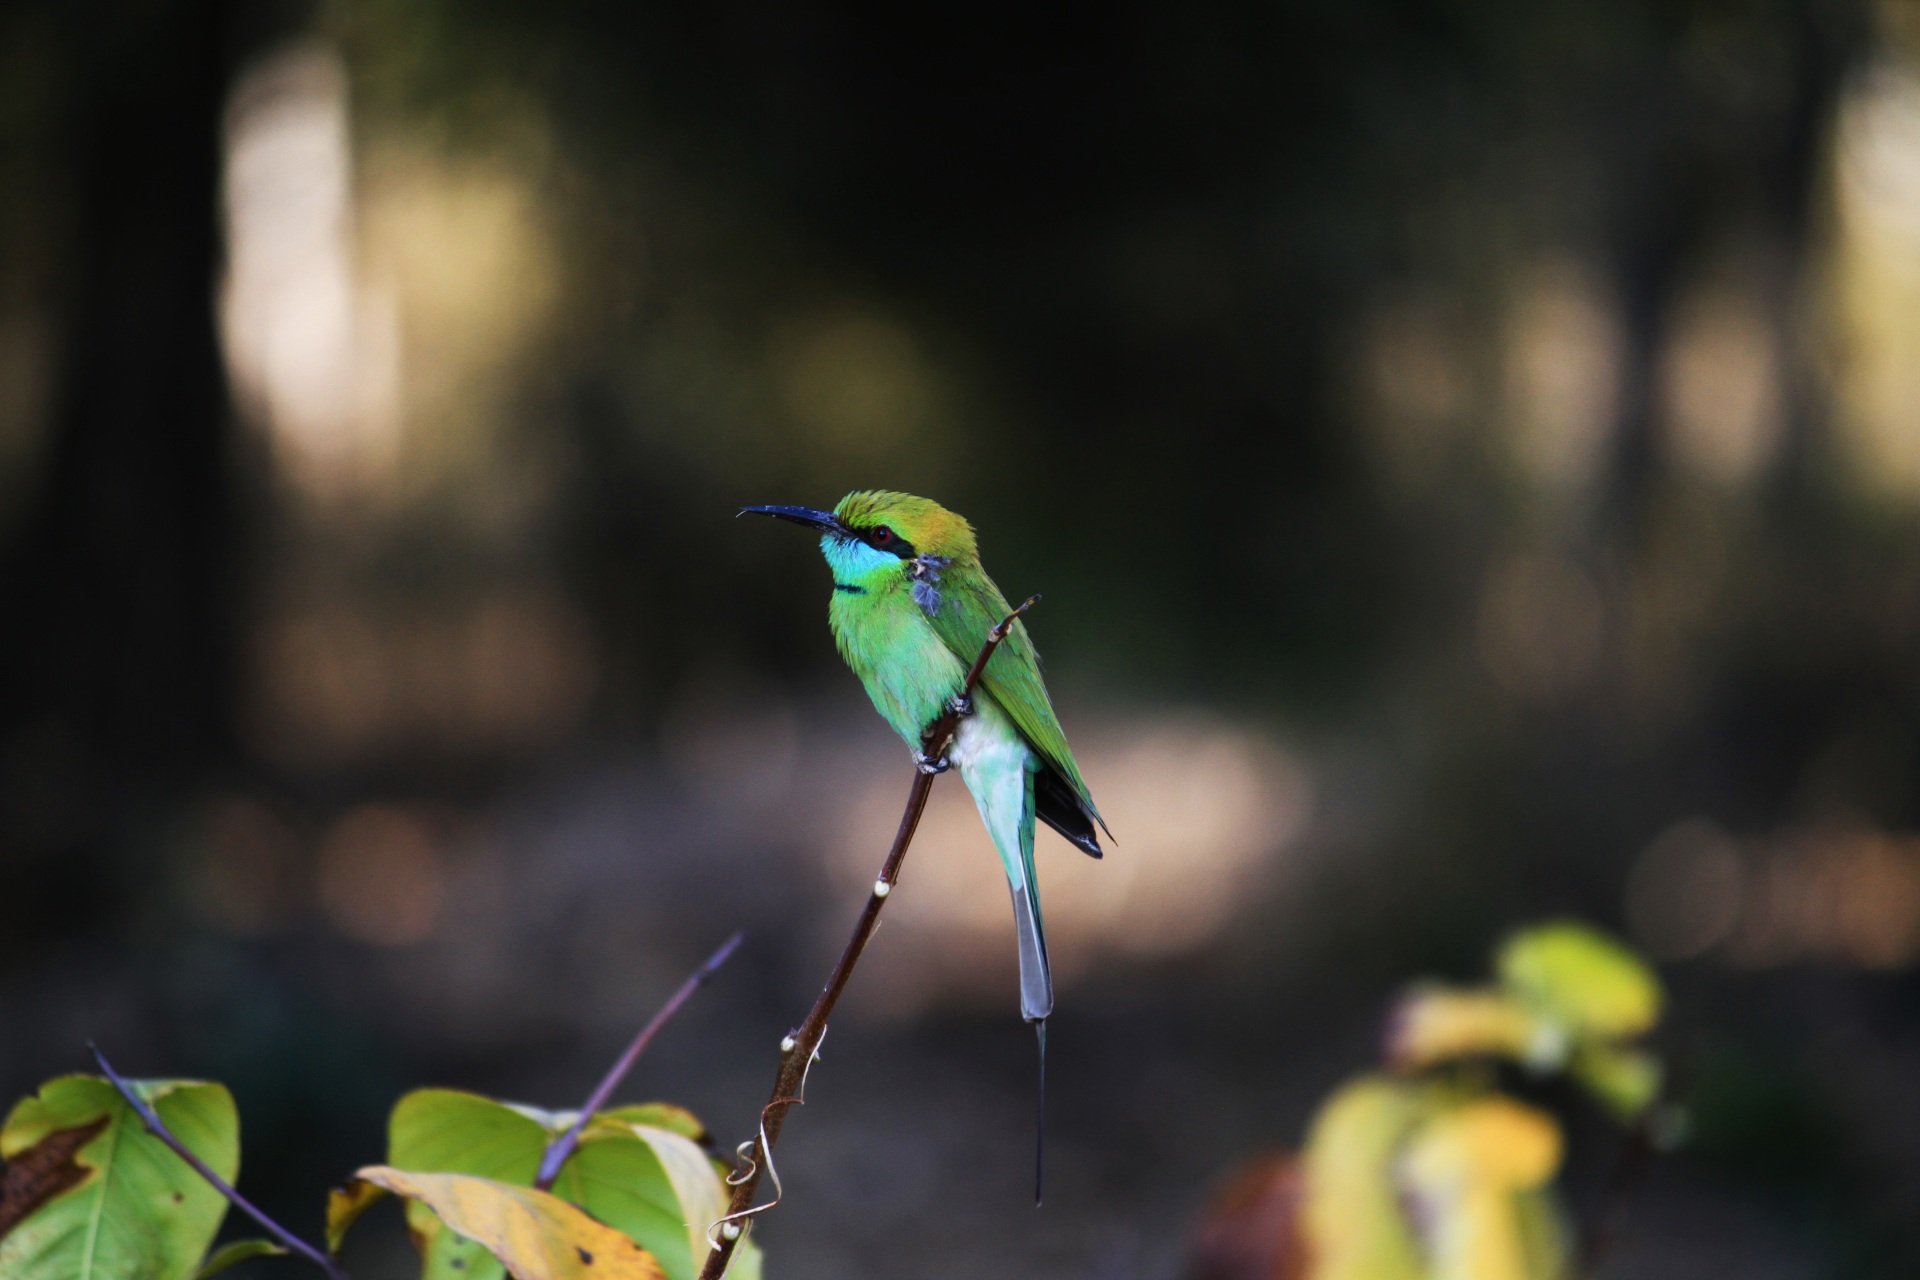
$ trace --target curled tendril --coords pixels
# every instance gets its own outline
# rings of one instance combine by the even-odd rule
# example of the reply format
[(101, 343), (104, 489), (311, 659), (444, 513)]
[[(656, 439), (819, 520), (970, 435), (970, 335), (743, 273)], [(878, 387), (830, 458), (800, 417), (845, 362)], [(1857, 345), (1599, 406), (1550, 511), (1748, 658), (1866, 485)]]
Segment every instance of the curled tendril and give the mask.
[(774, 1194), (767, 1202), (725, 1215), (709, 1225), (705, 1236), (711, 1249), (717, 1250), (723, 1247), (716, 1237), (730, 1223), (745, 1223), (777, 1205), (783, 1196), (783, 1187), (772, 1156), (772, 1144), (767, 1129), (767, 1115), (776, 1107), (803, 1105), (807, 1079), (813, 1065), (820, 1060), (820, 1047), (827, 1033), (825, 1027), (812, 1047), (795, 1096), (773, 1099), (762, 1109), (756, 1138), (739, 1144), (736, 1150), (736, 1168), (724, 1180), (731, 1187), (741, 1186), (755, 1176), (761, 1159), (765, 1161), (765, 1174), (773, 1182)]
[(767, 1115), (773, 1108), (790, 1105), (804, 1105), (804, 1099), (797, 1096), (775, 1099), (762, 1108), (757, 1138), (741, 1144), (736, 1148), (739, 1165), (726, 1179), (728, 1185), (737, 1187), (753, 1177), (757, 1169), (756, 1150), (765, 1162), (765, 1174), (773, 1182), (774, 1194), (770, 1200), (724, 1216), (711, 1224), (705, 1235), (711, 1250), (719, 1250), (724, 1246), (718, 1237), (729, 1224), (745, 1223), (777, 1205), (783, 1197), (783, 1186), (772, 1156), (772, 1146), (767, 1131)]
[[(803, 1101), (807, 1081), (813, 1066), (821, 1060), (820, 1048), (823, 1043), (829, 1027), (823, 1026), (819, 1036), (815, 1041), (809, 1055), (808, 1060), (803, 1070), (795, 1101)], [(878, 922), (874, 931), (877, 932)]]

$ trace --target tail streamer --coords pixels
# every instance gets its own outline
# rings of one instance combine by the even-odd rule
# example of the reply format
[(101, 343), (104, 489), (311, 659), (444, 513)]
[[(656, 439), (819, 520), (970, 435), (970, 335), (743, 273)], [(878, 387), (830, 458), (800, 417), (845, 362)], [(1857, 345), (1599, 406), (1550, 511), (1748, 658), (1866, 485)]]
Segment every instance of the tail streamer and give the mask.
[(1043, 1201), (1044, 1175), (1046, 1095), (1046, 1018), (1035, 1020), (1038, 1051), (1038, 1079), (1035, 1174), (1035, 1207), (1039, 1208)]

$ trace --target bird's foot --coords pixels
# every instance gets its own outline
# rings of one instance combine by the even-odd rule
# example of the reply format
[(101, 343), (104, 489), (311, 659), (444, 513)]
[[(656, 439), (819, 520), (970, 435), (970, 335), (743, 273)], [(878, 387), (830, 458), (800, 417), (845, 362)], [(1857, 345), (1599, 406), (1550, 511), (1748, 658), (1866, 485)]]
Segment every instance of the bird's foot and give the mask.
[(974, 713), (974, 703), (970, 697), (957, 696), (948, 700), (946, 707), (949, 712), (958, 718), (966, 718)]
[(917, 750), (913, 754), (914, 763), (919, 772), (926, 775), (937, 775), (948, 771), (951, 767), (951, 761), (945, 756), (932, 758)]

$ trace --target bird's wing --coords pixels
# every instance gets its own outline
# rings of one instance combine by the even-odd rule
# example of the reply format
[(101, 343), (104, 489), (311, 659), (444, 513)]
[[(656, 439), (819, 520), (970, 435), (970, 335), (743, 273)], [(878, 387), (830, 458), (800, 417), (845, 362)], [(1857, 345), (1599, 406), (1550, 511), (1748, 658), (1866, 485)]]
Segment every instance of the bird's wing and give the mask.
[[(1105, 825), (1080, 774), (1045, 689), (1036, 654), (1023, 621), (1016, 622), (983, 671), (981, 683), (1010, 716), (1029, 743), (1064, 784), (1088, 817)], [(938, 609), (929, 613), (929, 621), (945, 645), (969, 668), (977, 657), (991, 629), (1012, 611), (1000, 590), (983, 571), (948, 571), (940, 584)], [(1083, 848), (1092, 843), (1090, 826), (1084, 842), (1049, 818), (1049, 822)]]

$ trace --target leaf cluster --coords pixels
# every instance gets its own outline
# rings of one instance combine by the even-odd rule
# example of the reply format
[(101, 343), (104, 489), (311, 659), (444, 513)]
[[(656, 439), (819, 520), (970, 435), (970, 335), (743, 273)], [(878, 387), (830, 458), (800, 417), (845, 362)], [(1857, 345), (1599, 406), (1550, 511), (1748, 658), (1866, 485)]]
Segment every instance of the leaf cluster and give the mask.
[(1566, 1148), (1560, 1119), (1502, 1085), (1503, 1072), (1515, 1069), (1537, 1081), (1564, 1080), (1638, 1135), (1671, 1136), (1675, 1130), (1660, 1105), (1662, 1064), (1640, 1041), (1657, 1024), (1665, 996), (1651, 967), (1625, 946), (1581, 923), (1554, 923), (1517, 932), (1496, 949), (1493, 981), (1472, 988), (1418, 982), (1405, 993), (1389, 1016), (1383, 1067), (1351, 1078), (1317, 1110), (1298, 1160), (1278, 1156), (1254, 1163), (1228, 1186), (1203, 1224), (1196, 1272), (1211, 1280), (1561, 1280), (1575, 1272), (1575, 1232), (1554, 1183)]
[[(452, 1090), (422, 1089), (402, 1097), (390, 1117), (386, 1162), (361, 1168), (328, 1198), (326, 1256), (331, 1262), (362, 1212), (389, 1195), (401, 1198), (426, 1280), (694, 1280), (708, 1247), (706, 1232), (728, 1203), (724, 1168), (708, 1155), (704, 1127), (688, 1111), (663, 1103), (612, 1108), (591, 1115), (550, 1191), (533, 1187), (543, 1154), (580, 1118)], [(0, 1133), (0, 1280), (205, 1280), (243, 1262), (290, 1252), (274, 1241), (249, 1239), (211, 1248), (229, 1207), (228, 1198), (155, 1134), (109, 1078), (75, 1075), (52, 1080), (14, 1106)], [(230, 1185), (239, 1171), (239, 1115), (227, 1088), (204, 1080), (127, 1082), (170, 1134)], [(759, 1280), (761, 1255), (749, 1240), (741, 1241), (728, 1274), (738, 1280)]]

